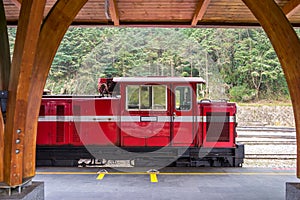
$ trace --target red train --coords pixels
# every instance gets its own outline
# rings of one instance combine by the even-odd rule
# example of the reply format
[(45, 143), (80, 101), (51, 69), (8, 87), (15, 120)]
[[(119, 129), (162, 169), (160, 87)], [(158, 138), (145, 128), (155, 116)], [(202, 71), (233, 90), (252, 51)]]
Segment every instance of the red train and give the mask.
[(158, 77), (138, 77), (134, 78), (124, 77), (109, 79), (99, 79), (99, 96), (44, 96), (41, 104), (38, 127), (37, 142), (37, 165), (48, 165), (73, 166), (77, 165), (79, 159), (96, 159), (100, 161), (111, 160), (131, 160), (135, 166), (153, 165), (159, 167), (163, 167), (167, 165), (186, 166), (241, 166), (244, 158), (244, 145), (235, 143), (236, 133), (236, 104), (223, 101), (198, 100), (204, 80), (200, 78)]

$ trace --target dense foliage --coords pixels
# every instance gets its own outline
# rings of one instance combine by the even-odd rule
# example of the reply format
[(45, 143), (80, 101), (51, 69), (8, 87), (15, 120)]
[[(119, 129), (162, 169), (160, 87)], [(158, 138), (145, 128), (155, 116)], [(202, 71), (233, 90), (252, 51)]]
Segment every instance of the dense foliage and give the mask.
[[(51, 90), (53, 94), (65, 93), (72, 94), (97, 94), (97, 82), (99, 77), (116, 76), (200, 76), (207, 81), (207, 90), (211, 98), (224, 98), (236, 101), (248, 101), (266, 99), (282, 100), (290, 98), (282, 69), (275, 53), (266, 35), (262, 29), (168, 29), (117, 28), (70, 28), (63, 40), (53, 62), (46, 85), (47, 89)], [(15, 34), (15, 29), (9, 29), (10, 40), (12, 45)], [(299, 36), (300, 31), (296, 30)]]

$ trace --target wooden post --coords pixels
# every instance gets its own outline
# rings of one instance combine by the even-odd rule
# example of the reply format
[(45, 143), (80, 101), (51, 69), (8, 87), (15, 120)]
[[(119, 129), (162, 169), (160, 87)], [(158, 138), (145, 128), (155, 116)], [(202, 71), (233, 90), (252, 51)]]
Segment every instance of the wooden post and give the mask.
[[(8, 41), (7, 27), (5, 13), (3, 2), (4, 1), (0, 0), (0, 53), (0, 90), (6, 90), (8, 89), (8, 85), (10, 70), (10, 64), (11, 66), (10, 58), (9, 39)], [(3, 182), (4, 178), (4, 159), (3, 161), (4, 153), (4, 123), (2, 113), (0, 109), (0, 182)]]
[(15, 45), (11, 69), (11, 74), (9, 82), (9, 94), (8, 98), (7, 121), (5, 126), (4, 157), (4, 181), (11, 186), (16, 186), (22, 184), (23, 180), (23, 162), (30, 162), (30, 160), (24, 160), (24, 148), (26, 145), (24, 142), (24, 138), (27, 133), (25, 128), (27, 107), (28, 103), (29, 89), (34, 60), (36, 52), (37, 43), (39, 36), (46, 0), (23, 0), (22, 3), (18, 25)]
[(300, 42), (298, 37), (290, 23), (282, 11), (278, 6), (274, 0), (243, 0), (248, 7), (258, 20), (268, 36), (276, 52), (283, 69), (289, 89), (293, 106), (296, 127), (297, 149), (297, 177), (300, 178), (300, 86), (300, 53)]
[(10, 50), (8, 37), (6, 19), (5, 15), (4, 6), (2, 0), (0, 0), (0, 47), (1, 51), (0, 58), (0, 90), (7, 90), (8, 88), (10, 72), (10, 67), (11, 63), (10, 58)]
[(64, 35), (67, 30), (79, 11), (85, 4), (88, 0), (66, 0), (62, 1), (58, 1), (53, 7), (46, 18), (42, 26), (37, 47), (37, 53), (35, 59), (31, 76), (30, 85), (27, 113), (27, 117), (26, 124), (26, 131), (24, 152), (25, 154), (23, 159), (28, 161), (24, 163), (24, 177), (31, 177), (35, 175), (35, 161), (36, 143), (37, 123), (41, 99), (45, 83), (53, 60), (57, 50)]

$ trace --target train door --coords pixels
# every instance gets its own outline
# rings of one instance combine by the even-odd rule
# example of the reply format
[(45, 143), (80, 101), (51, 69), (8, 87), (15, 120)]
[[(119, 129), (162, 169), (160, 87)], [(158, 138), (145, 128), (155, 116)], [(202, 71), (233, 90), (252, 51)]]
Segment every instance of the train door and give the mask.
[(196, 130), (195, 124), (196, 117), (195, 119), (196, 106), (196, 96), (194, 90), (194, 86), (188, 83), (174, 83), (172, 89), (172, 96), (171, 94), (173, 104), (171, 109), (172, 111), (172, 146), (192, 146), (195, 142), (194, 138)]
[(53, 144), (52, 143), (51, 125), (48, 121), (48, 116), (50, 111), (49, 111), (50, 109), (48, 105), (48, 101), (46, 100), (42, 100), (40, 108), (39, 115), (37, 131), (37, 145)]
[(51, 129), (53, 145), (54, 144), (60, 145), (69, 144), (70, 140), (70, 122), (69, 117), (71, 114), (71, 107), (70, 103), (66, 102), (61, 102), (57, 101), (55, 102), (49, 102), (51, 119), (50, 117), (49, 119), (50, 119), (52, 124)]
[(168, 106), (167, 97), (169, 92), (168, 87), (169, 88), (168, 84), (156, 84), (148, 83), (144, 85), (138, 85), (137, 83), (127, 84), (122, 86), (122, 90), (125, 97), (122, 104), (121, 121), (121, 146), (146, 146), (151, 147), (160, 146), (168, 146), (170, 142), (170, 111)]

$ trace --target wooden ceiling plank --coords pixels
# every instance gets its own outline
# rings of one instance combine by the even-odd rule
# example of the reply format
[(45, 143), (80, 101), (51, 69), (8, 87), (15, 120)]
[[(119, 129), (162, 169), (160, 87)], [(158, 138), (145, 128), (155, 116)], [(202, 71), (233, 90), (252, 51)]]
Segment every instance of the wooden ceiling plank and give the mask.
[(116, 0), (110, 0), (109, 7), (109, 9), (112, 21), (113, 21), (115, 26), (119, 26), (120, 24), (119, 17), (119, 13), (117, 4)]
[(282, 10), (287, 17), (289, 17), (293, 15), (298, 11), (300, 10), (300, 0), (290, 0), (282, 9)]
[(22, 0), (10, 0), (13, 4), (16, 4), (14, 5), (20, 9), (21, 7)]
[[(181, 25), (181, 20), (188, 20), (190, 27), (198, 4), (200, 0), (155, 0), (151, 1), (145, 0), (116, 0), (118, 12), (115, 12), (120, 16), (114, 21), (121, 23), (133, 19), (134, 23), (149, 21), (149, 23), (154, 24), (156, 20), (159, 21), (163, 21), (167, 22), (169, 20), (175, 26), (174, 22), (177, 20), (180, 27)], [(251, 21), (253, 20), (252, 13), (249, 18), (249, 11), (242, 1), (238, 0), (211, 0), (207, 9), (201, 21), (198, 20), (197, 25), (204, 21), (214, 24), (219, 24), (225, 20), (230, 22), (230, 20), (234, 23), (240, 20), (244, 25), (247, 17)], [(95, 25), (106, 25), (110, 26), (114, 24), (111, 17), (107, 18), (104, 11), (109, 12), (109, 6), (107, 6), (107, 10), (105, 10), (105, 1), (93, 0), (88, 0), (87, 4), (82, 9), (73, 21), (73, 25), (88, 25), (86, 24)], [(18, 20), (19, 10), (12, 1), (18, 2), (20, 0), (4, 0), (4, 4), (7, 17), (7, 23), (10, 25), (16, 25)], [(293, 26), (299, 27), (300, 23), (300, 10), (295, 7), (293, 11), (289, 13), (289, 18)], [(57, 0), (47, 0), (46, 9), (44, 15), (45, 17), (49, 10)], [(278, 6), (282, 8), (289, 2), (293, 0), (275, 0)], [(112, 0), (105, 0), (113, 3)], [(102, 22), (107, 22), (106, 24), (102, 24)], [(90, 23), (86, 21), (91, 20)], [(192, 23), (195, 24), (197, 20)]]
[(196, 26), (198, 22), (198, 21), (202, 19), (205, 13), (210, 2), (210, 0), (199, 0), (198, 4), (197, 5), (195, 13), (193, 17), (191, 25), (194, 26)]

